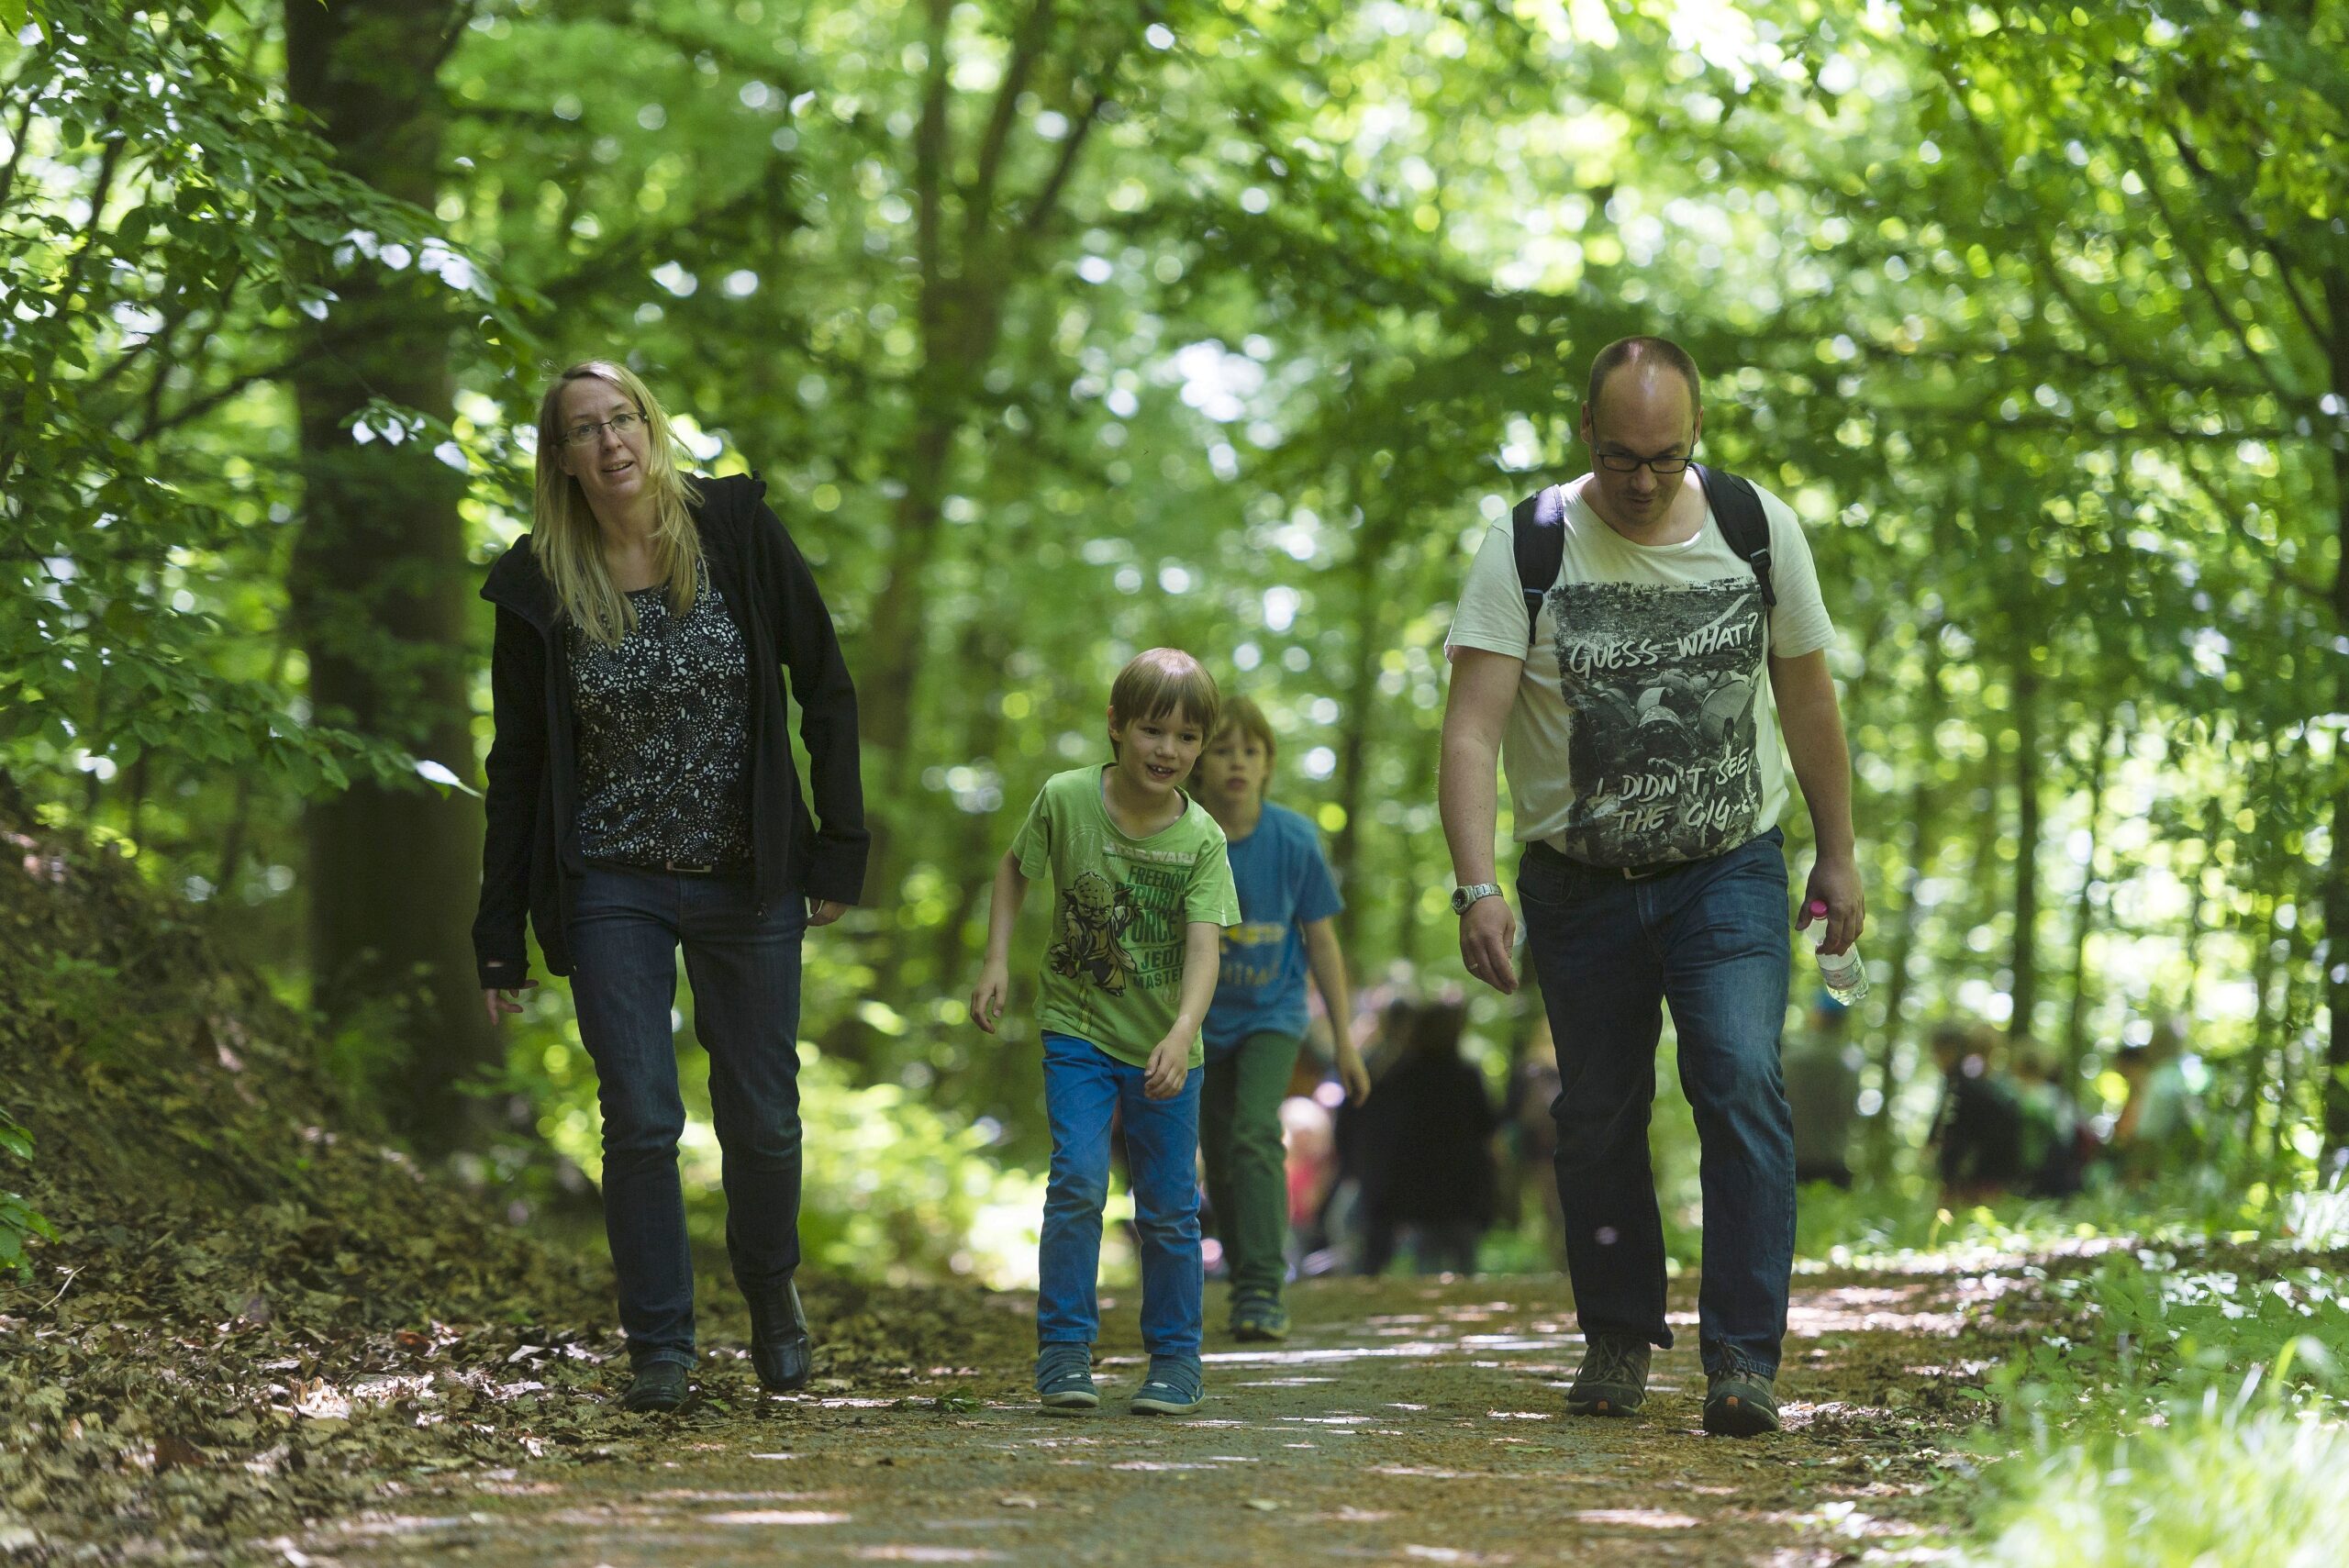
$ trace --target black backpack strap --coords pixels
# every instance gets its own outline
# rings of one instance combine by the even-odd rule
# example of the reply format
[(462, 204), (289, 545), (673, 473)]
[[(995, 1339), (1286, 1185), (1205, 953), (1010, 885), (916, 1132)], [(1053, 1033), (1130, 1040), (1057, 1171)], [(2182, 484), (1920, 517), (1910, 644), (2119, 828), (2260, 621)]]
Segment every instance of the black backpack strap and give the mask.
[(1759, 584), (1765, 609), (1776, 607), (1768, 524), (1758, 492), (1748, 480), (1728, 472), (1692, 464), (1717, 521), (1732, 550), (1751, 566)]
[(1555, 583), (1563, 564), (1565, 501), (1563, 488), (1553, 484), (1520, 501), (1513, 510), (1512, 522), (1515, 562), (1528, 613), (1528, 645), (1534, 643), (1539, 613), (1550, 589)]

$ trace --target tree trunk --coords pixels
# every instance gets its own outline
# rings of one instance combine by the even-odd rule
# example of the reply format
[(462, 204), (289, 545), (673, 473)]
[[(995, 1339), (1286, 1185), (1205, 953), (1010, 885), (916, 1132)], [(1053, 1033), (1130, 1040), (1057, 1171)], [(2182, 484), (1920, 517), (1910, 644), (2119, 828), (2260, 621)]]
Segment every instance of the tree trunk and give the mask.
[[(2349, 780), (2336, 789), (2330, 828), (2331, 849), (2322, 893), (2326, 935), (2323, 989), (2329, 1015), (2323, 1104), (2326, 1168), (2336, 1173), (2349, 1158)], [(2349, 636), (2349, 441), (2336, 429), (2332, 444), (2335, 530), (2339, 550), (2332, 595), (2337, 631)], [(2349, 399), (2349, 269), (2336, 268), (2323, 275), (2323, 291), (2331, 330), (2327, 350), (2334, 397)], [(2337, 712), (2349, 701), (2349, 672), (2343, 672), (2343, 694), (2334, 705)], [(2335, 770), (2342, 767), (2336, 743)]]
[[(886, 905), (906, 871), (901, 830), (893, 815), (906, 808), (919, 769), (913, 744), (928, 613), (928, 574), (952, 474), (952, 455), (997, 350), (1011, 290), (1041, 273), (1037, 248), (1059, 218), (1066, 190), (1108, 106), (1122, 49), (1088, 70), (1074, 59), (1054, 61), (1051, 50), (1061, 18), (1055, 0), (1033, 0), (1013, 35), (967, 180), (958, 182), (952, 107), (952, 0), (925, 0), (926, 63), (921, 112), (912, 140), (919, 286), (916, 316), (923, 359), (912, 386), (913, 418), (896, 473), (906, 487), (895, 513), (890, 559), (859, 667), (862, 739), (877, 755), (866, 776), (874, 790), (868, 897)], [(1002, 190), (1005, 155), (1031, 83), (1052, 73), (1063, 77), (1066, 129), (1057, 143), (1049, 172), (1033, 190), (1015, 198)], [(948, 195), (960, 203), (960, 222), (949, 224)]]
[(2043, 830), (2039, 773), (2041, 685), (2027, 647), (2021, 652), (2012, 679), (2017, 737), (2015, 782), (2018, 795), (2017, 847), (2013, 913), (2014, 926), (2010, 968), (2011, 1034), (2032, 1036), (2039, 986), (2036, 934), (2039, 908), (2039, 884), (2036, 862)]
[(960, 373), (947, 370), (946, 349), (932, 343), (930, 363), (916, 382), (916, 423), (899, 475), (906, 488), (895, 510), (888, 569), (877, 595), (859, 676), (862, 741), (874, 753), (871, 862), (866, 896), (885, 907), (893, 903), (903, 872), (899, 814), (907, 808), (918, 771), (912, 743), (918, 684), (929, 617), (927, 570), (936, 548), (947, 490), (948, 462), (963, 416)]
[(2271, 1064), (2277, 1079), (2282, 1075), (2281, 1048), (2285, 1030), (2284, 1009), (2288, 1001), (2288, 987), (2277, 996), (2277, 950), (2286, 936), (2277, 919), (2282, 895), (2268, 897), (2253, 966), (2254, 1006), (2252, 1045), (2243, 1061), (2249, 1078), (2243, 1088), (2243, 1116), (2241, 1146), (2246, 1166), (2256, 1167)]
[(1891, 1173), (1896, 1147), (1895, 1105), (1898, 1094), (1897, 1052), (1904, 1032), (1904, 1020), (1920, 920), (1919, 893), (1933, 841), (1930, 820), (1934, 803), (1931, 785), (1921, 778), (1911, 792), (1909, 840), (1899, 920), (1894, 929), (1884, 1004), (1884, 1022), (1873, 1051), (1882, 1103), (1866, 1127), (1865, 1167), (1872, 1177), (1880, 1180)]
[[(991, 895), (993, 867), (1002, 850), (981, 832), (957, 832), (950, 845), (944, 873), (945, 885), (960, 891), (949, 896), (955, 909), (937, 933), (933, 950), (934, 973), (925, 978), (930, 989), (953, 995), (974, 967), (966, 932), (979, 920)], [(969, 761), (1000, 767), (1007, 748), (1001, 691), (983, 688), (978, 701), (969, 705), (962, 752)], [(958, 662), (965, 671), (1005, 672), (1014, 651), (1002, 618), (981, 613), (963, 628)], [(991, 562), (987, 572), (1010, 572), (1008, 567)], [(899, 985), (914, 977), (899, 973)]]
[[(2324, 881), (2323, 898), (2326, 934), (2323, 987), (2329, 1016), (2322, 1094), (2325, 1169), (2337, 1173), (2349, 1159), (2349, 785), (2335, 794), (2332, 806), (2332, 848)], [(2349, 535), (2349, 506), (2344, 506), (2344, 535)], [(2343, 580), (2349, 583), (2349, 557), (2344, 557)], [(2349, 615), (2343, 616), (2343, 626), (2349, 628)]]
[(1386, 601), (1377, 588), (1397, 527), (1398, 513), (1387, 508), (1379, 522), (1364, 521), (1348, 576), (1353, 602), (1353, 673), (1347, 693), (1336, 762), (1337, 800), (1344, 817), (1330, 844), (1331, 867), (1346, 904), (1335, 925), (1342, 954), (1355, 954), (1366, 888), (1355, 873), (1360, 862), (1366, 805), (1371, 730), (1379, 695), (1378, 653), (1385, 646), (1383, 609)]
[[(1874, 1054), (1883, 1102), (1865, 1130), (1865, 1168), (1873, 1179), (1881, 1180), (1891, 1173), (1898, 1144), (1894, 1108), (1898, 1094), (1897, 1052), (1905, 1029), (1908, 995), (1912, 988), (1912, 965), (1921, 922), (1918, 892), (1938, 844), (1933, 817), (1937, 803), (1930, 763), (1920, 761), (1908, 811), (1910, 828), (1899, 920), (1893, 932), (1882, 1026)], [(1920, 717), (1917, 757), (1927, 760), (1935, 754), (1934, 733), (1943, 711), (1938, 624), (1926, 628), (1924, 640), (1925, 671), (1923, 709)]]
[(2087, 1024), (2090, 986), (2086, 956), (2096, 914), (2093, 892), (2098, 881), (2096, 862), (2099, 846), (2102, 801), (2108, 772), (2107, 755), (2115, 726), (2110, 711), (2099, 727), (2090, 767), (2087, 796), (2089, 848), (2074, 911), (2071, 991), (2065, 1036), (2066, 1075), (2064, 1081), (2066, 1091), (2077, 1096), (2087, 1051)]
[(2277, 1162), (2290, 1161), (2298, 1151), (2289, 1144), (2300, 1094), (2295, 1059), (2306, 1055), (2294, 1048), (2312, 1021), (2302, 1010), (2310, 1006), (2303, 993), (2305, 981), (2315, 980), (2317, 995), (2323, 995), (2322, 979), (2299, 962), (2308, 954), (2297, 933), (2294, 947), (2283, 968), (2280, 1010), (2282, 1024), (2277, 1042), (2276, 1069), (2277, 1102), (2268, 1143), (2270, 1157)]
[[(385, 736), (464, 776), (474, 773), (464, 670), (469, 586), (458, 506), (465, 483), (418, 440), (356, 442), (347, 426), (376, 396), (445, 420), (452, 413), (445, 289), (415, 272), (363, 272), (342, 282), (329, 321), (340, 341), (294, 374), (306, 503), (288, 586), (316, 720)], [(317, 1001), (334, 1026), (381, 1029), (400, 1067), (390, 1112), (394, 1123), (430, 1151), (459, 1145), (477, 1120), (455, 1085), (495, 1053), (476, 993), (467, 932), (479, 880), (480, 814), (466, 797), (362, 784), (308, 808), (310, 957)], [(388, 195), (429, 206), (437, 182), (441, 113), (435, 72), (460, 18), (447, 0), (288, 0), (285, 9), (288, 87), (293, 103), (317, 116), (343, 168)]]
[(2199, 1016), (2199, 994), (2201, 979), (2203, 940), (2210, 928), (2205, 917), (2208, 876), (2217, 862), (2216, 850), (2228, 819), (2216, 795), (2205, 805), (2199, 843), (2200, 856), (2190, 877), (2185, 880), (2189, 894), (2184, 945), (2185, 978), (2178, 1015), (2189, 1023)]

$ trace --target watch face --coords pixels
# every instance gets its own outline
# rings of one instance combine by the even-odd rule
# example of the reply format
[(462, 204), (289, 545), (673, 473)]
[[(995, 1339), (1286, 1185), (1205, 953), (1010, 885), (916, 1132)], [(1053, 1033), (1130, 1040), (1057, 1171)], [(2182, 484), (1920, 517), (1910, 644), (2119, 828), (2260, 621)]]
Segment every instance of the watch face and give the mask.
[(1456, 887), (1451, 895), (1451, 903), (1455, 914), (1464, 914), (1472, 901), (1466, 887)]

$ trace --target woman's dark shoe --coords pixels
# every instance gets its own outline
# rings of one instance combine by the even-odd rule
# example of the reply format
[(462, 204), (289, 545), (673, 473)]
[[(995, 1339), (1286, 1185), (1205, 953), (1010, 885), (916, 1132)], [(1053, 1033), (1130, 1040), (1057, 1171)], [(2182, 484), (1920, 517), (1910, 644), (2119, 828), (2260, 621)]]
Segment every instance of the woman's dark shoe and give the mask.
[(655, 1361), (637, 1368), (621, 1403), (627, 1410), (642, 1413), (668, 1413), (678, 1409), (687, 1397), (688, 1368), (670, 1361)]
[(787, 1281), (778, 1289), (748, 1297), (752, 1326), (751, 1361), (762, 1386), (771, 1392), (793, 1392), (807, 1385), (812, 1371), (812, 1350), (807, 1323), (794, 1282)]

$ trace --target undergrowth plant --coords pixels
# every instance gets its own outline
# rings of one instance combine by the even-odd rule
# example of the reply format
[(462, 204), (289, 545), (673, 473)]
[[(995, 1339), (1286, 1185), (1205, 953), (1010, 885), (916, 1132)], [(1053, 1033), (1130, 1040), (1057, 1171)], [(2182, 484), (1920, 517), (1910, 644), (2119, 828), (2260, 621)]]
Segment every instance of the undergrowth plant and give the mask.
[(2111, 1251), (2090, 1272), (2047, 1281), (2045, 1295), (2060, 1310), (2053, 1327), (2037, 1327), (1992, 1380), (2013, 1451), (1994, 1477), (1979, 1562), (2034, 1568), (2040, 1563), (2139, 1568), (2308, 1565), (2339, 1561), (2338, 1521), (2349, 1518), (2349, 1281), (2339, 1256), (2286, 1252), (2270, 1241), (2190, 1251), (2142, 1247)]
[[(52, 1225), (17, 1193), (0, 1188), (0, 1269), (13, 1271), (20, 1282), (30, 1280), (32, 1270), (25, 1245), (28, 1237), (54, 1240)], [(0, 1150), (17, 1159), (29, 1162), (33, 1147), (31, 1135), (4, 1110), (0, 1108)]]

